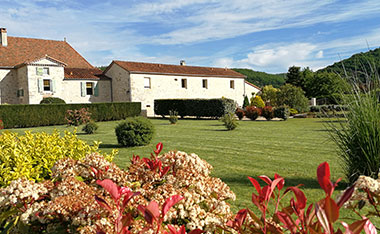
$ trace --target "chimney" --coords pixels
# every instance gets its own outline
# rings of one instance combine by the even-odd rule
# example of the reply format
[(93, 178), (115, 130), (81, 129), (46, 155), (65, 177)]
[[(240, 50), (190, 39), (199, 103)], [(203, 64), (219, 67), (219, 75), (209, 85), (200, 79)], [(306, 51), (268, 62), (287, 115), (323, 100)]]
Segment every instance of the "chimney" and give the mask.
[(7, 44), (7, 33), (6, 28), (0, 28), (0, 40), (1, 46), (5, 46), (3, 47), (7, 46), (8, 42)]
[(180, 63), (181, 66), (186, 66), (185, 60), (181, 60)]

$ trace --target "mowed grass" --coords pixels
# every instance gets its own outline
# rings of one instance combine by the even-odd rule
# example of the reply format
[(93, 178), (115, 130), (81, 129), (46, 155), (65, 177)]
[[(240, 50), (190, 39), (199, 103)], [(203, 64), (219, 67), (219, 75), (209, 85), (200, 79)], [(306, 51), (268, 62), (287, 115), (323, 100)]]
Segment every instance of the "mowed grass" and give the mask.
[[(151, 144), (143, 147), (120, 148), (117, 143), (114, 129), (119, 121), (107, 122), (100, 122), (98, 132), (93, 135), (84, 135), (78, 128), (78, 136), (90, 143), (95, 140), (101, 142), (101, 151), (108, 152), (115, 148), (119, 149), (119, 153), (114, 162), (123, 168), (127, 167), (133, 154), (148, 157), (158, 142), (162, 142), (164, 146), (163, 151), (175, 150), (184, 151), (188, 153), (195, 153), (214, 167), (212, 175), (220, 178), (230, 186), (237, 196), (237, 200), (231, 203), (234, 211), (246, 207), (252, 207), (251, 198), (253, 188), (246, 176), (256, 177), (262, 175), (267, 175), (272, 178), (276, 172), (285, 178), (286, 186), (292, 186), (303, 184), (303, 189), (309, 200), (315, 202), (323, 197), (323, 191), (319, 187), (316, 177), (316, 169), (319, 164), (326, 161), (330, 164), (333, 181), (344, 176), (341, 169), (339, 160), (336, 153), (336, 146), (329, 138), (322, 119), (290, 119), (286, 121), (240, 121), (237, 130), (227, 132), (221, 122), (216, 120), (179, 120), (176, 125), (170, 125), (168, 120), (152, 119), (153, 124), (155, 125), (156, 133)], [(60, 126), (51, 126), (25, 129), (12, 129), (11, 131), (22, 133), (26, 130), (51, 132), (56, 128), (61, 131), (66, 130), (73, 131), (74, 127)], [(344, 189), (346, 184), (342, 183), (338, 189)]]

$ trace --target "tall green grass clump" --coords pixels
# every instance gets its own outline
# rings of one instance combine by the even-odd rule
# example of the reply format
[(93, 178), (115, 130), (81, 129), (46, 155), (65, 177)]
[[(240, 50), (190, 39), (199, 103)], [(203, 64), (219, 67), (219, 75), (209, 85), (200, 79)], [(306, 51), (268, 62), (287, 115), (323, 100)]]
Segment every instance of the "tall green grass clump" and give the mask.
[(339, 148), (339, 155), (342, 160), (345, 174), (350, 183), (355, 182), (360, 175), (365, 175), (376, 179), (378, 177), (380, 165), (380, 118), (379, 93), (378, 89), (380, 83), (378, 74), (374, 75), (368, 76), (368, 80), (364, 83), (356, 79), (351, 84), (351, 91), (342, 95), (343, 104), (347, 106), (347, 111), (343, 111), (346, 121), (341, 121), (339, 125), (335, 123), (331, 118), (328, 125), (332, 138)]

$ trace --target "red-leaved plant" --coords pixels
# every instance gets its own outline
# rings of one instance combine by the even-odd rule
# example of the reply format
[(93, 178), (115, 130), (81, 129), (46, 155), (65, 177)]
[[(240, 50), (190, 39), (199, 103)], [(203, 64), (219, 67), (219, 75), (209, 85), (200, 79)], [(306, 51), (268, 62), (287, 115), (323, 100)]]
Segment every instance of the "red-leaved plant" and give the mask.
[[(118, 216), (114, 222), (115, 229), (115, 233), (120, 234), (126, 234), (130, 233), (128, 228), (131, 223), (133, 219), (132, 215), (129, 213), (124, 214), (125, 209), (129, 201), (135, 196), (139, 195), (139, 192), (132, 192), (129, 188), (125, 187), (120, 187), (116, 185), (113, 181), (109, 179), (103, 180), (97, 180), (97, 184), (103, 187), (111, 196), (118, 212)], [(99, 205), (107, 210), (111, 213), (113, 212), (113, 208), (103, 199), (95, 195), (95, 200)], [(99, 231), (96, 233), (100, 234), (104, 233), (103, 231)]]
[[(325, 198), (314, 204), (310, 204), (306, 210), (306, 205), (307, 199), (303, 192), (297, 186), (287, 188), (282, 194), (281, 192), (286, 181), (276, 173), (273, 182), (268, 176), (259, 176), (267, 185), (262, 188), (255, 178), (248, 177), (257, 192), (252, 194), (252, 201), (262, 214), (258, 217), (254, 212), (249, 209), (243, 209), (238, 212), (233, 220), (229, 221), (226, 225), (241, 233), (300, 233), (304, 234), (313, 233), (332, 233), (337, 234), (344, 233), (339, 228), (335, 231), (334, 224), (339, 220), (339, 211), (343, 204), (349, 200), (354, 190), (354, 186), (347, 189), (341, 197), (336, 201), (331, 198), (332, 194), (340, 179), (333, 184), (330, 179), (330, 170), (328, 162), (321, 163), (317, 170), (318, 181), (321, 187), (325, 192)], [(363, 229), (368, 234), (375, 234), (376, 230), (371, 222), (365, 216), (361, 219), (349, 225), (344, 222), (341, 222), (347, 234), (359, 234)], [(293, 192), (294, 197), (291, 197), (289, 206), (282, 206), (281, 201), (288, 192)], [(269, 203), (273, 203), (273, 212), (269, 212)], [(248, 214), (251, 219), (247, 219)]]

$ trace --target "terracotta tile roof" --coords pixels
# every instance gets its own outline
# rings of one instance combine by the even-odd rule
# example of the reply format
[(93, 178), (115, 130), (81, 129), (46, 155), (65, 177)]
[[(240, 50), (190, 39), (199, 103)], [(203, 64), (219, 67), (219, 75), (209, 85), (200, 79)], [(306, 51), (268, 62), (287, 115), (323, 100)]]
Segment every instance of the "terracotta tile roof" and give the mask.
[(245, 83), (256, 88), (256, 89), (261, 90), (261, 88), (245, 80)]
[(4, 47), (0, 45), (0, 67), (12, 67), (48, 56), (62, 62), (66, 64), (68, 68), (93, 68), (93, 66), (89, 63), (74, 49), (65, 41), (61, 41), (38, 39), (15, 37), (8, 36), (8, 46)]
[(125, 61), (115, 61), (114, 59), (113, 63), (115, 63), (126, 70), (132, 73), (157, 74), (163, 74), (193, 76), (218, 77), (225, 77), (242, 78), (247, 77), (243, 75), (230, 69), (224, 68), (202, 67), (198, 66), (176, 65), (161, 64), (151, 63), (133, 62)]
[(96, 79), (105, 78), (105, 76), (103, 75), (101, 70), (97, 68), (64, 68), (64, 70), (65, 76), (64, 74), (65, 79)]

